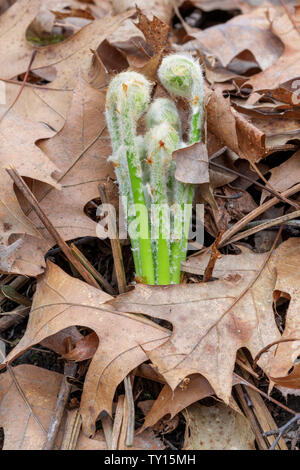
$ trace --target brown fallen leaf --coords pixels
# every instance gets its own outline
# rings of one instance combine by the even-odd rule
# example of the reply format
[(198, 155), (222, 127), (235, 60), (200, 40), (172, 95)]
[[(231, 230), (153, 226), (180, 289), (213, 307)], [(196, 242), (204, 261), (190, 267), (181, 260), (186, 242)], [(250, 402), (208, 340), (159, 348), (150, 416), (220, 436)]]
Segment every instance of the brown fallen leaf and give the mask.
[[(1, 199), (0, 214), (1, 233), (0, 240), (1, 245), (0, 252), (0, 269), (7, 272), (14, 271), (12, 251), (19, 249), (22, 244), (22, 239), (17, 240), (13, 237), (25, 233), (29, 236), (39, 238), (42, 247), (44, 243), (42, 236), (30, 221), (24, 214), (20, 207), (15, 193), (13, 187), (13, 183), (5, 170), (6, 167), (11, 166), (15, 167), (22, 176), (32, 178), (47, 183), (45, 186), (50, 187), (60, 188), (56, 178), (59, 172), (58, 168), (35, 144), (38, 139), (52, 136), (53, 132), (46, 128), (42, 124), (23, 119), (11, 111), (0, 124), (1, 166), (0, 201)], [(29, 275), (37, 275), (37, 267), (28, 263), (26, 267), (26, 273)], [(41, 259), (39, 269), (43, 263), (43, 259)], [(24, 256), (29, 260), (28, 254)], [(16, 245), (11, 245), (14, 241)], [(23, 157), (25, 152), (26, 158)]]
[(200, 375), (192, 375), (186, 379), (186, 385), (177, 387), (174, 391), (167, 385), (164, 386), (147, 415), (140, 431), (141, 432), (145, 429), (153, 426), (161, 419), (168, 414), (170, 420), (181, 411), (193, 403), (208, 396), (213, 395), (214, 391), (206, 379)]
[[(34, 125), (28, 122), (24, 129), (24, 136), (15, 132), (16, 136), (11, 142), (7, 139), (7, 155), (22, 176), (27, 176), (51, 183), (50, 178), (46, 179), (43, 175), (48, 168), (53, 171), (58, 167), (60, 171), (59, 178), (62, 190), (52, 189), (47, 185), (35, 182), (32, 190), (52, 223), (65, 240), (83, 236), (96, 236), (96, 230), (97, 224), (85, 214), (84, 207), (91, 200), (99, 196), (98, 185), (101, 180), (105, 180), (113, 171), (107, 159), (111, 151), (110, 144), (107, 134), (104, 114), (105, 94), (104, 90), (95, 90), (80, 75), (73, 97), (67, 120), (62, 130), (52, 138), (39, 141), (39, 148), (32, 143), (32, 139), (46, 137), (53, 134), (41, 125)], [(44, 271), (44, 255), (55, 242), (33, 212), (28, 212), (28, 208), (25, 202), (21, 199), (22, 209), (28, 213), (26, 218), (15, 199), (15, 207), (20, 215), (17, 220), (25, 220), (31, 231), (24, 224), (20, 227), (8, 220), (8, 234), (15, 237), (14, 244), (9, 246), (3, 253), (3, 260), (0, 267), (3, 271), (37, 275)], [(35, 170), (36, 163), (29, 159), (24, 160), (18, 146), (22, 143), (24, 137), (29, 140), (28, 145), (28, 158), (31, 154), (39, 164)], [(10, 122), (10, 113), (2, 123), (6, 130)], [(20, 237), (19, 233), (28, 232), (31, 238)], [(9, 194), (6, 186), (2, 188), (6, 198)], [(28, 249), (34, 256), (30, 259)], [(17, 145), (10, 150), (15, 140)], [(12, 136), (13, 128), (11, 128), (9, 136)], [(9, 215), (5, 209), (4, 217)]]
[(218, 87), (216, 90), (207, 92), (208, 97), (207, 108), (207, 122), (208, 130), (214, 134), (217, 138), (242, 158), (246, 158), (253, 162), (257, 162), (268, 155), (277, 150), (294, 148), (295, 147), (287, 143), (300, 138), (300, 121), (295, 119), (290, 120), (283, 117), (264, 119), (258, 114), (249, 116), (238, 111), (231, 104), (229, 99), (224, 98), (221, 90)]
[[(164, 450), (165, 447), (162, 441), (157, 437), (155, 435), (153, 431), (149, 429), (144, 431), (143, 433), (135, 437), (133, 446), (121, 450)], [(107, 450), (107, 447), (103, 431), (97, 431), (94, 438), (89, 438), (81, 432), (77, 441), (76, 450)]]
[[(95, 50), (101, 42), (119, 26), (124, 19), (133, 15), (134, 9), (119, 15), (106, 17), (92, 22), (61, 43), (55, 44), (38, 48), (31, 70), (39, 73), (45, 68), (53, 67), (56, 77), (50, 84), (43, 87), (26, 87), (18, 102), (18, 111), (27, 116), (29, 112), (28, 108), (37, 110), (38, 119), (42, 118), (47, 123), (54, 125), (55, 130), (59, 130), (63, 123), (61, 116), (65, 119), (72, 95), (72, 91), (76, 84), (78, 71), (87, 76), (93, 56), (91, 50)], [(0, 17), (1, 42), (0, 47), (0, 59), (6, 63), (6, 67), (1, 70), (0, 79), (10, 79), (27, 70), (34, 48), (25, 38), (25, 31), (38, 12), (41, 4), (40, 0), (20, 0)], [(17, 95), (20, 89), (19, 85), (8, 84), (11, 103)], [(47, 110), (49, 114), (47, 119)]]
[[(222, 66), (230, 69), (230, 65), (234, 59), (238, 57), (243, 59), (242, 53), (247, 52), (248, 57), (244, 56), (249, 62), (249, 67), (253, 68), (251, 61), (255, 61), (262, 70), (272, 65), (280, 56), (283, 50), (282, 43), (274, 33), (269, 25), (276, 13), (274, 9), (273, 18), (266, 8), (259, 8), (248, 14), (243, 15), (239, 15), (226, 22), (211, 27), (199, 32), (193, 33), (201, 50), (208, 56), (214, 56)], [(246, 68), (243, 73), (247, 72)]]
[(293, 368), (292, 372), (289, 374), (283, 377), (270, 377), (273, 382), (281, 387), (284, 387), (284, 389), (293, 390), (300, 390), (300, 365), (298, 362)]
[(194, 404), (188, 407), (183, 413), (186, 420), (186, 433), (185, 437), (184, 450), (255, 450), (254, 440), (255, 438), (247, 418), (240, 413), (222, 403), (217, 403), (212, 406), (206, 406), (198, 404)]
[[(81, 361), (89, 359), (93, 357), (98, 347), (99, 343), (99, 339), (96, 333), (93, 332), (82, 338), (76, 341), (75, 346), (69, 353), (64, 353), (64, 358), (70, 361)], [(46, 341), (48, 340), (44, 340), (43, 343)]]
[[(233, 369), (237, 350), (242, 347), (247, 347), (254, 357), (261, 349), (261, 345), (266, 345), (280, 338), (273, 312), (273, 292), (276, 280), (276, 271), (270, 262), (265, 266), (266, 255), (243, 253), (237, 256), (231, 255), (217, 260), (213, 276), (218, 276), (218, 270), (224, 271), (222, 278), (213, 282), (162, 287), (158, 286), (137, 285), (135, 289), (109, 302), (117, 310), (145, 314), (166, 320), (173, 324), (173, 332), (170, 340), (149, 352), (144, 348), (152, 362), (173, 390), (189, 375), (199, 373), (206, 378), (219, 397), (228, 402), (231, 391)], [(273, 347), (261, 359), (260, 366), (268, 371), (268, 362), (274, 351)], [(204, 262), (198, 257), (198, 269), (193, 269), (198, 275), (201, 269), (203, 274), (208, 262), (208, 254)], [(196, 256), (192, 262), (197, 265)]]
[[(282, 294), (288, 294), (290, 301), (286, 316), (285, 327), (281, 339), (285, 340), (294, 338), (299, 340), (295, 341), (282, 342), (278, 344), (274, 353), (274, 357), (270, 357), (270, 366), (269, 375), (273, 377), (281, 377), (288, 376), (288, 372), (293, 366), (300, 352), (300, 277), (299, 273), (300, 255), (300, 238), (290, 238), (279, 246), (277, 250), (274, 263), (276, 267), (277, 275), (276, 283), (274, 289), (278, 297)], [(293, 372), (293, 378), (299, 371), (299, 365)], [(300, 387), (300, 383), (297, 385)]]
[[(280, 165), (270, 170), (271, 175), (267, 182), (273, 187), (280, 193), (296, 184), (300, 182), (300, 151), (296, 151), (289, 159), (285, 161)], [(263, 191), (261, 197), (261, 203), (264, 202), (268, 195), (266, 191)]]
[(209, 182), (209, 178), (208, 155), (206, 146), (203, 142), (199, 142), (189, 146), (185, 147), (174, 152), (173, 153), (173, 157), (176, 161), (176, 179), (182, 182), (192, 184), (204, 184)]
[[(266, 91), (279, 100), (288, 103), (299, 105), (299, 101), (298, 92), (299, 84), (297, 80), (300, 76), (298, 64), (300, 59), (299, 55), (300, 39), (299, 30), (298, 32), (286, 14), (282, 14), (272, 19), (272, 31), (280, 40), (284, 46), (284, 51), (276, 61), (262, 72), (251, 77), (242, 87), (252, 87), (253, 92), (264, 92)], [(293, 15), (294, 20), (299, 28), (300, 20), (300, 8), (297, 6)]]
[(27, 328), (25, 334), (17, 346), (6, 358), (9, 363), (24, 351), (33, 345), (39, 343), (48, 337), (70, 326), (77, 325), (88, 327), (96, 333), (100, 341), (86, 375), (81, 403), (81, 413), (83, 421), (83, 430), (88, 435), (94, 434), (94, 424), (100, 412), (104, 410), (111, 414), (112, 401), (117, 385), (136, 367), (148, 358), (144, 351), (145, 346), (150, 349), (157, 346), (167, 340), (168, 332), (158, 325), (146, 319), (133, 315), (113, 311), (107, 303), (112, 297), (104, 292), (92, 287), (85, 283), (68, 275), (54, 264), (47, 262), (47, 269), (44, 275), (40, 277), (34, 298)]
[(41, 450), (44, 445), (48, 428), (56, 403), (57, 395), (59, 391), (61, 382), (63, 375), (55, 372), (31, 365), (18, 365), (11, 370), (27, 401), (26, 403), (15, 383), (11, 373), (8, 371), (0, 375), (0, 426), (4, 428), (4, 445), (3, 450)]

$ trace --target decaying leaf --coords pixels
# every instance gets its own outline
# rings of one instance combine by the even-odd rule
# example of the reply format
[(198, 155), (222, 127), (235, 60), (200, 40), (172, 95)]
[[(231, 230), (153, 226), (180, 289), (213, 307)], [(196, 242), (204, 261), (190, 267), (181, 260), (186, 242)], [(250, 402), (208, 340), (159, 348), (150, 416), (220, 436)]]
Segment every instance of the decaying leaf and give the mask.
[[(270, 171), (271, 175), (268, 181), (271, 186), (275, 188), (279, 193), (291, 187), (296, 184), (300, 181), (300, 151), (297, 151), (294, 155), (277, 167), (274, 168)], [(263, 203), (267, 196), (267, 192), (263, 190), (261, 199), (261, 203)]]
[[(52, 136), (53, 132), (46, 128), (42, 124), (31, 122), (23, 119), (19, 116), (11, 111), (0, 124), (1, 166), (0, 198), (1, 202), (0, 219), (1, 227), (0, 244), (0, 270), (8, 272), (16, 270), (12, 251), (19, 249), (22, 244), (22, 239), (17, 240), (12, 237), (18, 234), (23, 234), (40, 239), (43, 247), (43, 239), (39, 232), (24, 214), (19, 205), (17, 198), (13, 189), (13, 183), (5, 169), (10, 166), (15, 167), (22, 176), (29, 177), (43, 182), (54, 187), (58, 190), (60, 186), (54, 176), (59, 174), (58, 168), (35, 144), (38, 139)], [(38, 274), (37, 268), (34, 264), (27, 262), (26, 269), (26, 273), (30, 275), (34, 275)], [(40, 270), (43, 263), (43, 258), (41, 258), (38, 268)], [(28, 252), (25, 258), (29, 261)], [(23, 157), (25, 152), (26, 158)]]
[[(289, 370), (291, 369), (300, 353), (300, 323), (299, 319), (300, 297), (300, 276), (299, 272), (300, 254), (300, 242), (299, 238), (291, 238), (280, 245), (276, 251), (275, 262), (277, 277), (274, 289), (278, 297), (282, 294), (288, 294), (290, 301), (286, 316), (285, 328), (281, 340), (294, 339), (293, 341), (282, 342), (278, 344), (274, 353), (274, 357), (270, 357), (270, 365), (269, 374), (273, 377), (282, 377), (288, 375)], [(295, 367), (294, 376), (299, 368)]]
[[(250, 85), (254, 91), (270, 91), (273, 96), (281, 101), (294, 104), (299, 105), (298, 93), (299, 85), (298, 81), (300, 76), (298, 64), (299, 62), (299, 53), (300, 37), (299, 33), (292, 23), (289, 17), (285, 14), (275, 17), (272, 23), (272, 32), (281, 40), (284, 45), (284, 51), (275, 63), (262, 72), (253, 76), (244, 86), (246, 87)], [(296, 24), (300, 25), (300, 9), (298, 5), (295, 9), (293, 17)]]
[(184, 450), (255, 450), (254, 439), (255, 438), (248, 421), (243, 415), (222, 403), (217, 403), (210, 407), (198, 404), (194, 404), (190, 406), (183, 412), (186, 420), (186, 432)]
[[(55, 405), (61, 382), (63, 376), (55, 372), (31, 365), (19, 365), (12, 369), (13, 377), (9, 371), (0, 375), (0, 426), (4, 428), (4, 450), (39, 450), (43, 449), (48, 428)], [(27, 401), (25, 401), (14, 380), (14, 376)]]
[[(272, 260), (264, 266), (265, 255), (245, 253), (236, 256), (230, 255), (217, 260), (214, 275), (222, 278), (212, 283), (159, 287), (144, 286), (140, 285), (134, 290), (110, 302), (117, 310), (142, 313), (167, 320), (173, 324), (174, 330), (170, 340), (148, 353), (149, 357), (156, 366), (173, 390), (187, 376), (194, 373), (199, 373), (205, 376), (219, 397), (228, 402), (231, 386), (231, 378), (237, 349), (247, 347), (254, 356), (259, 352), (260, 345), (266, 345), (278, 340), (280, 336), (275, 323), (273, 309), (273, 293), (275, 289), (285, 291), (280, 286), (286, 277), (285, 273), (291, 269), (290, 277), (295, 280), (295, 270), (298, 262), (296, 257), (300, 244), (299, 239), (295, 238), (283, 243), (278, 252), (281, 262)], [(278, 356), (278, 360), (286, 374), (298, 353), (297, 343), (283, 343), (277, 348), (287, 352)], [(189, 272), (203, 274), (208, 261), (207, 257), (190, 258), (188, 266)], [(299, 337), (299, 323), (296, 319), (296, 310), (291, 305), (289, 315), (291, 326), (286, 329), (285, 336), (292, 335)], [(270, 360), (274, 371), (276, 359), (272, 362), (274, 347), (266, 353), (260, 366), (270, 373)], [(290, 287), (288, 291), (292, 293), (294, 288)], [(298, 301), (295, 294), (294, 303)]]
[(178, 414), (178, 413), (191, 404), (201, 399), (214, 394), (214, 391), (204, 377), (199, 375), (192, 375), (186, 379), (186, 383), (179, 386), (174, 391), (167, 385), (164, 386), (149, 412), (145, 417), (145, 421), (140, 431), (153, 426), (161, 419), (168, 414), (170, 419), (171, 419)]
[(158, 325), (145, 319), (133, 315), (120, 313), (111, 309), (107, 303), (111, 296), (77, 279), (70, 277), (54, 264), (48, 262), (45, 274), (39, 279), (36, 293), (34, 297), (26, 333), (17, 346), (6, 358), (9, 362), (28, 348), (42, 341), (46, 338), (70, 326), (77, 325), (88, 327), (96, 333), (100, 341), (99, 346), (93, 358), (85, 379), (83, 393), (81, 401), (81, 411), (83, 422), (83, 430), (88, 435), (94, 434), (94, 422), (101, 411), (105, 410), (110, 414), (115, 389), (128, 373), (148, 358), (143, 349), (147, 346), (149, 350), (167, 340), (168, 332)]
[[(111, 151), (107, 135), (104, 114), (105, 93), (90, 86), (83, 77), (79, 77), (66, 123), (61, 131), (53, 137), (39, 142), (39, 149), (34, 143), (34, 139), (41, 139), (54, 134), (41, 125), (27, 122), (23, 124), (21, 118), (12, 119), (11, 113), (2, 121), (3, 130), (2, 151), (4, 164), (13, 164), (22, 176), (27, 176), (48, 183), (47, 185), (35, 182), (32, 189), (47, 215), (62, 237), (66, 240), (82, 236), (96, 236), (97, 224), (84, 213), (84, 207), (91, 200), (99, 196), (98, 183), (114, 173), (106, 160)], [(55, 242), (35, 214), (28, 212), (26, 217), (20, 208), (13, 191), (7, 192), (8, 183), (12, 189), (12, 183), (6, 171), (3, 180), (3, 213), (1, 217), (6, 228), (3, 233), (7, 244), (8, 236), (14, 236), (13, 243), (7, 248), (2, 248), (2, 263), (0, 267), (3, 271), (34, 275), (40, 274), (44, 269), (44, 255)], [(20, 150), (21, 144), (26, 145), (27, 157), (25, 161)], [(56, 170), (59, 177), (59, 184), (50, 176)], [(4, 202), (11, 197), (12, 203)], [(20, 123), (17, 132), (15, 126)], [(23, 211), (27, 208), (23, 202)], [(26, 238), (20, 234), (26, 233)], [(56, 189), (54, 185), (62, 189)], [(10, 212), (6, 211), (9, 206)], [(13, 217), (14, 211), (17, 216)]]
[[(196, 37), (200, 47), (206, 55), (214, 56), (218, 59), (222, 66), (230, 68), (230, 65), (235, 58), (239, 57), (248, 67), (252, 67), (251, 62), (256, 62), (259, 67), (263, 70), (273, 64), (280, 56), (283, 50), (282, 44), (280, 40), (274, 33), (270, 27), (270, 23), (274, 20), (268, 16), (268, 10), (264, 8), (254, 10), (252, 13), (237, 16), (223, 24), (219, 24), (203, 31), (194, 33), (193, 36)], [(243, 72), (248, 71), (245, 68)]]

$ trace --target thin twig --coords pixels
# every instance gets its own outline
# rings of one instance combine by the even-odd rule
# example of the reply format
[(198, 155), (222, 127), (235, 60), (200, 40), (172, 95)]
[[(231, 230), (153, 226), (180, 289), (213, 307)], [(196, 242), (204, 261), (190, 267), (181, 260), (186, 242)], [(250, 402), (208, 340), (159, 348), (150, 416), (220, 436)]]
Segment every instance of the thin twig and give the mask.
[(235, 170), (226, 167), (211, 160), (209, 160), (209, 165), (212, 165), (216, 167), (224, 170), (228, 172), (236, 175), (250, 182), (260, 188), (268, 192), (274, 196), (275, 196), (280, 200), (285, 203), (289, 203), (289, 204), (297, 209), (299, 208), (299, 205), (295, 202), (291, 200), (286, 199), (286, 197), (274, 191), (267, 186), (265, 186)]
[(64, 368), (64, 375), (61, 384), (59, 393), (57, 399), (55, 409), (52, 416), (47, 435), (46, 441), (44, 445), (43, 450), (50, 450), (54, 449), (55, 445), (56, 438), (60, 427), (62, 418), (64, 413), (67, 402), (68, 402), (72, 386), (68, 381), (68, 377), (74, 377), (76, 373), (77, 368), (77, 364), (74, 362), (66, 361)]
[[(278, 198), (276, 197), (271, 199), (255, 209), (240, 220), (231, 228), (224, 232), (220, 245), (220, 247), (224, 246), (229, 239), (238, 232), (251, 221), (258, 217), (267, 210), (272, 207), (278, 203)], [(282, 193), (285, 196), (289, 196), (294, 194), (300, 191), (300, 182), (298, 184), (289, 189)], [(194, 257), (197, 253), (193, 254)]]
[(71, 247), (71, 249), (74, 254), (76, 257), (81, 263), (85, 268), (86, 270), (90, 272), (97, 282), (99, 282), (109, 294), (114, 295), (114, 291), (110, 284), (108, 282), (91, 264), (79, 249), (72, 242)]
[[(259, 169), (255, 163), (250, 161), (250, 164), (253, 169), (257, 174), (264, 182), (266, 186), (265, 185), (265, 189), (267, 187), (273, 191), (273, 192), (277, 197), (282, 199), (287, 203), (292, 205), (290, 200), (289, 200), (282, 195), (272, 186), (270, 182), (266, 180), (266, 179)], [(294, 207), (299, 210), (300, 208), (299, 204), (295, 202), (294, 203)]]
[(221, 253), (218, 251), (218, 247), (223, 234), (221, 231), (218, 236), (213, 243), (211, 247), (211, 252), (209, 261), (207, 265), (204, 273), (202, 282), (208, 282), (209, 280), (212, 276), (215, 265), (217, 260), (221, 257)]
[(133, 446), (134, 437), (135, 421), (135, 412), (133, 395), (132, 390), (132, 386), (130, 376), (129, 374), (124, 380), (125, 394), (126, 399), (127, 403), (128, 413), (128, 423), (126, 435), (126, 446), (131, 447)]
[(123, 422), (124, 404), (124, 395), (119, 395), (115, 415), (111, 439), (111, 445), (109, 449), (110, 450), (117, 450), (118, 448), (118, 443), (121, 430), (122, 420)]
[(296, 415), (297, 413), (288, 407), (282, 404), (278, 401), (256, 387), (245, 379), (239, 376), (239, 375), (235, 373), (232, 375), (238, 379), (239, 383), (240, 383), (251, 388), (257, 392), (268, 400), (272, 402), (286, 411), (291, 414)]
[(269, 449), (270, 450), (274, 450), (279, 441), (283, 436), (287, 430), (291, 427), (294, 422), (300, 419), (300, 413), (298, 414), (297, 414), (292, 418), (284, 425), (275, 430), (268, 431), (264, 433), (264, 437), (265, 436), (275, 435), (278, 434), (275, 440)]
[(23, 90), (28, 77), (29, 73), (37, 52), (37, 49), (34, 49), (28, 67), (21, 85), (21, 87), (17, 95), (13, 101), (6, 110), (0, 119), (0, 123), (4, 118), (9, 112), (13, 107), (19, 98)]
[(117, 231), (115, 224), (114, 216), (110, 208), (105, 184), (99, 184), (99, 190), (102, 203), (107, 204), (108, 210), (108, 220), (111, 244), (113, 256), (117, 279), (119, 293), (125, 293), (127, 289), (126, 288), (126, 279), (123, 261), (122, 251)]
[(234, 237), (229, 240), (224, 244), (222, 246), (226, 245), (230, 243), (234, 243), (241, 239), (245, 238), (256, 233), (269, 228), (277, 225), (281, 225), (285, 222), (296, 217), (300, 216), (300, 210), (293, 212), (274, 219), (272, 219), (266, 222), (251, 228), (247, 230), (243, 231)]
[(19, 306), (14, 310), (10, 312), (6, 315), (3, 315), (0, 319), (0, 333), (4, 332), (6, 330), (11, 327), (19, 324), (25, 319), (28, 317), (31, 308), (27, 307)]
[(47, 216), (41, 208), (37, 200), (23, 179), (18, 173), (16, 169), (10, 168), (6, 170), (18, 188), (29, 203), (41, 221), (55, 241), (60, 247), (67, 258), (70, 262), (76, 269), (86, 282), (94, 287), (98, 288), (99, 287), (93, 276), (91, 275), (77, 259), (70, 248), (67, 244), (62, 238)]

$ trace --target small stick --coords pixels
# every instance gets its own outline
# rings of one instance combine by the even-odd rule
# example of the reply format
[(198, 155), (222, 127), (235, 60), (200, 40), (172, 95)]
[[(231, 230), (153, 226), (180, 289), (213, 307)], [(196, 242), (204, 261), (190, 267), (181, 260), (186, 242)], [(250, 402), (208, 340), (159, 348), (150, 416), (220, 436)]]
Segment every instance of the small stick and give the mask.
[(74, 377), (76, 373), (77, 368), (77, 364), (74, 362), (66, 361), (64, 368), (64, 376), (62, 380), (54, 412), (53, 413), (49, 427), (45, 444), (44, 445), (43, 450), (51, 450), (55, 447), (55, 442), (59, 429), (66, 405), (68, 401), (72, 386), (67, 380), (68, 377)]
[(3, 285), (0, 290), (5, 297), (15, 302), (24, 306), (31, 306), (32, 302), (29, 298), (19, 293), (13, 286), (9, 285)]
[(268, 192), (274, 196), (275, 196), (280, 200), (285, 203), (289, 203), (289, 204), (297, 209), (299, 208), (299, 206), (296, 202), (289, 200), (284, 197), (284, 192), (282, 196), (268, 187), (263, 185), (252, 179), (235, 170), (226, 167), (211, 160), (209, 160), (209, 165), (212, 165), (218, 168), (222, 169), (238, 176), (250, 182), (260, 188), (267, 191)]
[(81, 429), (82, 421), (79, 409), (69, 411), (68, 415), (62, 444), (60, 450), (75, 450), (76, 446)]
[[(232, 227), (225, 232), (220, 243), (220, 247), (224, 246), (224, 245), (231, 237), (242, 229), (246, 225), (251, 221), (256, 218), (267, 210), (272, 207), (278, 203), (278, 198), (276, 197), (271, 199), (255, 209), (240, 220)], [(294, 194), (300, 191), (300, 183), (299, 183), (283, 193), (284, 196), (289, 196)], [(192, 256), (194, 256), (198, 253), (196, 253)]]
[[(113, 215), (108, 205), (108, 220), (110, 231), (110, 233), (113, 232), (110, 238), (113, 256), (117, 279), (119, 293), (126, 293), (126, 279), (123, 261), (122, 251), (119, 239), (118, 234), (115, 229), (114, 220)], [(102, 203), (108, 204), (108, 199), (106, 190), (106, 186), (103, 184), (99, 184), (99, 190)]]
[(30, 311), (29, 307), (20, 306), (15, 309), (16, 310), (10, 311), (8, 315), (5, 315), (1, 316), (0, 321), (0, 333), (4, 332), (6, 330), (11, 327), (19, 324), (25, 319), (28, 317)]
[(207, 266), (205, 270), (202, 282), (208, 282), (209, 280), (212, 276), (216, 261), (222, 256), (218, 250), (218, 247), (223, 233), (221, 231), (218, 236), (213, 243), (211, 247), (211, 253), (209, 261)]
[(284, 425), (275, 430), (268, 431), (264, 433), (265, 436), (276, 435), (277, 433), (277, 436), (275, 440), (269, 449), (270, 450), (274, 450), (277, 445), (279, 441), (287, 430), (291, 427), (294, 422), (300, 419), (300, 413), (298, 414), (297, 414), (292, 418)]
[(126, 446), (128, 447), (132, 447), (133, 445), (134, 438), (135, 418), (135, 412), (133, 395), (132, 390), (132, 386), (130, 376), (129, 374), (124, 380), (125, 391), (125, 395), (127, 403), (128, 413), (128, 421), (126, 437)]
[(226, 243), (222, 244), (222, 246), (226, 245), (230, 243), (233, 243), (239, 240), (261, 231), (277, 225), (281, 225), (285, 222), (294, 218), (300, 216), (300, 210), (293, 212), (274, 219), (272, 219), (266, 222), (251, 228), (247, 230), (243, 231), (234, 237), (228, 240)]
[(107, 414), (101, 418), (101, 422), (104, 433), (105, 438), (107, 446), (107, 449), (110, 449), (111, 447), (112, 438), (113, 422), (112, 418)]
[(239, 376), (238, 374), (234, 373), (233, 375), (241, 384), (253, 389), (268, 400), (274, 403), (289, 413), (293, 415), (297, 415), (297, 413), (288, 407), (282, 404), (278, 401), (262, 391), (249, 382), (245, 379)]
[(108, 282), (92, 265), (79, 249), (72, 243), (70, 247), (71, 247), (72, 252), (85, 268), (86, 270), (90, 272), (97, 282), (102, 285), (106, 291), (112, 295), (114, 294), (114, 290)]
[(66, 243), (61, 237), (58, 232), (53, 225), (44, 212), (41, 208), (37, 200), (23, 179), (19, 174), (16, 169), (10, 168), (6, 170), (18, 188), (29, 203), (39, 218), (53, 238), (60, 247), (70, 262), (76, 269), (86, 282), (94, 287), (99, 288), (98, 284), (93, 277), (84, 267), (77, 259), (70, 248)]
[(110, 450), (117, 450), (118, 446), (118, 442), (120, 434), (122, 422), (123, 421), (124, 405), (124, 395), (119, 395), (115, 415), (111, 439), (111, 445), (109, 449)]
[[(259, 169), (255, 163), (250, 161), (250, 164), (251, 166), (258, 175), (264, 182), (266, 186), (273, 190), (274, 194), (278, 197), (283, 199), (286, 203), (290, 204), (290, 201), (279, 193), (266, 179)], [(299, 211), (299, 204), (295, 202), (295, 203), (294, 207), (298, 209)]]

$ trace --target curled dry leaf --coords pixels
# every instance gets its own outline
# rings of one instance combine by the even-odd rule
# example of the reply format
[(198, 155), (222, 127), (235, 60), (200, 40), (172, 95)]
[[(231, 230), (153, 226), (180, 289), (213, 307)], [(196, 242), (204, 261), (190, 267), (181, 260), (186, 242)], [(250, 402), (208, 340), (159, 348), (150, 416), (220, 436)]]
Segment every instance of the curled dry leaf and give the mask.
[(199, 142), (189, 146), (185, 147), (174, 152), (173, 153), (173, 157), (176, 161), (176, 173), (175, 175), (176, 179), (182, 182), (192, 184), (198, 184), (209, 183), (208, 155), (206, 146), (203, 142)]
[(149, 427), (153, 426), (166, 415), (170, 415), (169, 418), (170, 420), (186, 407), (195, 402), (206, 397), (214, 394), (214, 391), (206, 379), (200, 375), (192, 375), (186, 379), (186, 383), (177, 387), (174, 391), (167, 385), (164, 386), (149, 412), (145, 417), (145, 421), (140, 432)]
[(56, 404), (57, 396), (63, 376), (55, 372), (31, 365), (18, 365), (11, 370), (27, 401), (27, 404), (18, 389), (10, 372), (8, 371), (0, 375), (0, 426), (4, 428), (4, 445), (3, 450), (42, 450), (44, 445), (49, 424)]
[[(166, 287), (138, 285), (135, 290), (122, 295), (108, 303), (118, 310), (146, 314), (172, 322), (173, 332), (169, 341), (149, 352), (145, 349), (149, 357), (170, 386), (174, 390), (181, 381), (190, 374), (202, 374), (208, 381), (219, 397), (228, 402), (231, 393), (232, 375), (237, 350), (242, 347), (247, 347), (254, 356), (266, 345), (280, 338), (275, 321), (272, 307), (273, 303), (273, 291), (276, 280), (275, 268), (268, 264), (264, 267), (265, 255), (256, 255), (255, 262), (250, 262), (254, 256), (247, 258), (248, 254), (240, 254), (226, 261), (226, 269), (231, 264), (229, 272), (224, 273), (224, 277), (212, 283), (171, 285)], [(269, 359), (272, 354), (272, 350), (261, 358), (260, 366), (267, 369)], [(216, 261), (215, 276), (219, 266), (224, 268), (224, 257)], [(239, 270), (239, 265), (247, 267)], [(206, 266), (202, 266), (204, 272)], [(257, 280), (251, 285), (257, 276)], [(198, 274), (199, 270), (194, 270)]]
[(300, 121), (296, 119), (289, 120), (282, 117), (264, 119), (258, 114), (254, 116), (247, 115), (237, 111), (230, 103), (229, 99), (223, 97), (221, 89), (217, 88), (212, 92), (207, 92), (208, 97), (207, 108), (207, 120), (208, 129), (222, 142), (242, 158), (246, 158), (253, 162), (257, 162), (271, 153), (281, 149), (294, 149), (293, 145), (288, 144), (289, 140), (300, 139), (299, 125)]
[(194, 404), (188, 407), (184, 412), (187, 425), (184, 447), (184, 450), (255, 450), (254, 440), (255, 438), (247, 418), (223, 403), (217, 403), (210, 407), (198, 404)]
[(107, 302), (113, 298), (104, 292), (92, 287), (77, 279), (70, 277), (52, 263), (48, 262), (45, 274), (40, 277), (34, 297), (28, 325), (25, 334), (15, 349), (8, 355), (7, 360), (9, 362), (33, 345), (42, 341), (46, 338), (70, 326), (79, 325), (89, 328), (95, 332), (100, 340), (99, 345), (90, 365), (85, 379), (81, 405), (81, 411), (84, 432), (88, 435), (94, 434), (94, 424), (97, 417), (102, 410), (111, 413), (112, 402), (117, 385), (136, 367), (148, 358), (143, 349), (147, 346), (150, 349), (163, 343), (168, 337), (168, 332), (158, 325), (135, 315), (125, 314), (111, 310)]
[[(271, 175), (268, 181), (269, 184), (273, 187), (280, 193), (288, 189), (294, 185), (300, 182), (300, 151), (297, 151), (294, 155), (280, 165), (270, 170)], [(267, 192), (263, 190), (261, 198), (261, 203), (263, 203), (268, 196)]]
[(98, 347), (99, 343), (99, 339), (96, 333), (93, 332), (75, 342), (75, 347), (68, 353), (63, 354), (66, 360), (73, 361), (81, 361), (89, 359), (93, 357)]
[[(270, 365), (269, 374), (273, 377), (283, 377), (287, 375), (300, 353), (300, 275), (299, 271), (300, 257), (300, 238), (291, 238), (281, 244), (276, 251), (275, 260), (277, 275), (276, 283), (274, 289), (278, 297), (282, 294), (288, 294), (290, 301), (286, 315), (285, 328), (281, 340), (294, 339), (299, 339), (295, 341), (282, 342), (277, 345), (274, 356), (270, 358)], [(294, 366), (293, 377), (299, 373), (299, 366)], [(300, 382), (298, 386), (300, 389)]]

